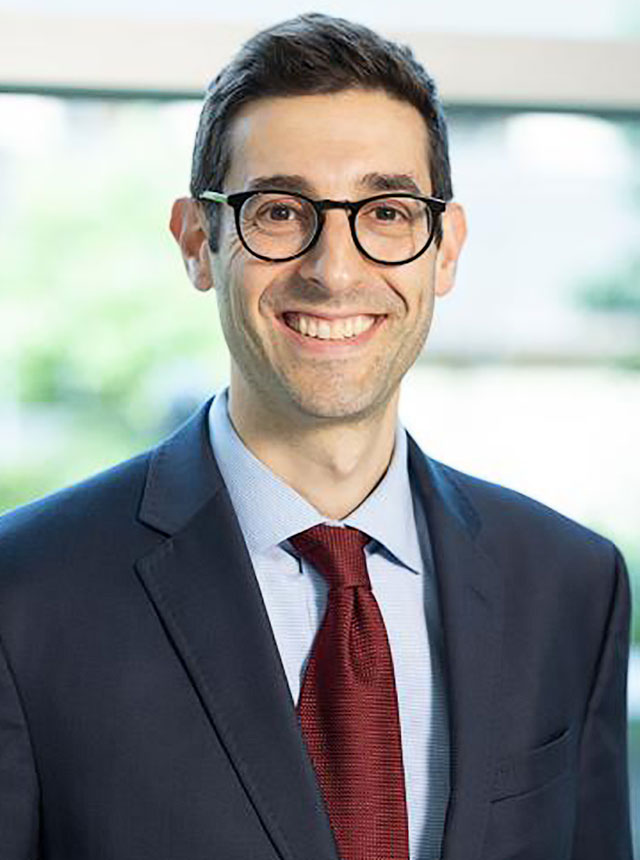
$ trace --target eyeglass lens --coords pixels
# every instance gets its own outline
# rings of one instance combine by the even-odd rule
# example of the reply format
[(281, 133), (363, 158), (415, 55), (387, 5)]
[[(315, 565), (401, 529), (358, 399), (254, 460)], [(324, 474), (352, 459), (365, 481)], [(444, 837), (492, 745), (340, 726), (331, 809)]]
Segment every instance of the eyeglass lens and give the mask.
[[(244, 240), (250, 249), (257, 254), (274, 260), (290, 258), (303, 251), (312, 241), (317, 229), (318, 217), (314, 208), (309, 201), (294, 194), (285, 193), (259, 192), (247, 199), (240, 211), (240, 227)], [(428, 205), (415, 197), (390, 197), (374, 199), (359, 209), (355, 221), (356, 236), (365, 253), (382, 262), (402, 262), (415, 256), (426, 246), (432, 233), (433, 217)]]

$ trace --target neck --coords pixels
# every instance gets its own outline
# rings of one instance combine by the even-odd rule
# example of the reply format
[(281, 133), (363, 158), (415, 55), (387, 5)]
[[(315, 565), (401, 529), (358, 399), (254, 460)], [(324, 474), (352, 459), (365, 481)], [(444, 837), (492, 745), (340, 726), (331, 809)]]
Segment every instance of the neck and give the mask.
[(249, 396), (243, 385), (235, 384), (232, 374), (229, 396), (229, 415), (236, 431), (243, 442), (252, 453), (327, 518), (340, 521), (350, 513), (375, 489), (389, 466), (394, 446), (399, 389), (379, 412), (360, 419), (345, 419), (341, 421), (314, 420), (293, 410), (285, 415), (275, 410), (256, 396)]

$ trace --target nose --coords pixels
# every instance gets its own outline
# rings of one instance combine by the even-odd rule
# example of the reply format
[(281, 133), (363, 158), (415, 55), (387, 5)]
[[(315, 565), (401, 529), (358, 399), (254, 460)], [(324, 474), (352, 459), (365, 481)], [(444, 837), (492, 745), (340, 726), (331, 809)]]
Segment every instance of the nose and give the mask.
[(325, 211), (324, 225), (317, 243), (300, 260), (299, 275), (337, 291), (356, 285), (365, 278), (366, 262), (354, 243), (347, 211), (340, 209)]

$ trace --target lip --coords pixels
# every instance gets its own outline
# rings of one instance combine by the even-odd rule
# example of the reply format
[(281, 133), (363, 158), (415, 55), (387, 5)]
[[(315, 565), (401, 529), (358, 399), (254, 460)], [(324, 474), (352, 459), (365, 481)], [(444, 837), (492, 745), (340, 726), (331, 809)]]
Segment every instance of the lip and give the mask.
[[(276, 319), (278, 326), (290, 337), (293, 342), (313, 354), (323, 355), (328, 354), (332, 356), (348, 353), (359, 347), (366, 345), (378, 332), (386, 320), (387, 315), (378, 315), (374, 323), (370, 328), (356, 336), (342, 340), (331, 340), (312, 337), (303, 335), (286, 325), (281, 315), (277, 315)], [(337, 319), (340, 317), (323, 317), (327, 319)]]

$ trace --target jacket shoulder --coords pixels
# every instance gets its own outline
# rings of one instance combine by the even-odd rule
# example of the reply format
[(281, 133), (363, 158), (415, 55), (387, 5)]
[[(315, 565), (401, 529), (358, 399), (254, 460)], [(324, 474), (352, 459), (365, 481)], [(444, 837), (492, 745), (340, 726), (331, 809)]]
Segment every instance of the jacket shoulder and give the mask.
[(609, 539), (576, 520), (521, 492), (466, 473), (429, 458), (432, 470), (457, 498), (457, 504), (463, 509), (468, 520), (482, 537), (483, 542), (492, 547), (493, 553), (502, 554), (511, 548), (514, 553), (526, 553), (525, 557), (545, 555), (549, 559), (579, 555), (586, 563), (590, 559), (600, 565), (605, 561), (609, 567), (618, 551)]
[(506, 573), (504, 580), (508, 603), (512, 607), (530, 603), (531, 595), (536, 595), (540, 605), (570, 606), (573, 618), (591, 619), (590, 627), (603, 632), (615, 601), (621, 599), (629, 613), (629, 585), (627, 569), (620, 551), (611, 540), (548, 506), (519, 492), (432, 461), (432, 467), (439, 480), (448, 485), (450, 493), (458, 495), (458, 509), (465, 509), (466, 523), (474, 522), (476, 545)]
[(54, 559), (62, 560), (86, 550), (88, 544), (110, 540), (126, 526), (130, 530), (136, 519), (152, 451), (147, 451), (82, 481), (19, 507), (0, 516), (0, 582), (12, 567), (28, 559), (31, 565), (39, 559), (50, 562)]

